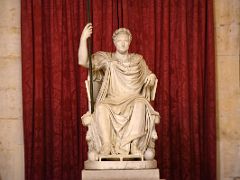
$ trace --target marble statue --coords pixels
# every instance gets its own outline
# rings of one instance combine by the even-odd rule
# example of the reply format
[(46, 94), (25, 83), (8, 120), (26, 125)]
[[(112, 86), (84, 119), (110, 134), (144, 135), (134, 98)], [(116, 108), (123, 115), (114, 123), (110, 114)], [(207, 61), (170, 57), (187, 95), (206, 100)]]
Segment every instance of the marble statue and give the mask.
[[(95, 52), (92, 56), (93, 81), (99, 85), (99, 90), (94, 85), (95, 101), (95, 110), (92, 114), (88, 112), (82, 116), (82, 121), (85, 126), (88, 126), (88, 131), (86, 137), (88, 144), (88, 160), (97, 161), (100, 156), (108, 157), (113, 156), (126, 156), (130, 155), (139, 156), (143, 156), (145, 160), (149, 160), (154, 159), (155, 151), (155, 142), (157, 135), (155, 128), (155, 124), (159, 123), (160, 119), (159, 113), (154, 110), (150, 103), (154, 99), (157, 85), (157, 78), (149, 69), (141, 55), (128, 52), (132, 37), (130, 31), (125, 28), (119, 28), (112, 34), (113, 42), (116, 48), (116, 52)], [(82, 32), (80, 43), (78, 56), (80, 65), (87, 68), (89, 67), (88, 60), (87, 39), (91, 36), (93, 28), (91, 22), (85, 26)]]

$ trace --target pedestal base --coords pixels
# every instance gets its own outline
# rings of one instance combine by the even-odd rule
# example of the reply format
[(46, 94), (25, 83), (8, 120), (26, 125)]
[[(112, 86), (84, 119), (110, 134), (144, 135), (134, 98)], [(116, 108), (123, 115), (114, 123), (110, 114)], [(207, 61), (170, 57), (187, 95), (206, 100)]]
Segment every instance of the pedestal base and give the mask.
[(121, 170), (128, 169), (128, 170), (135, 169), (156, 169), (157, 167), (157, 162), (156, 160), (146, 161), (90, 161), (88, 160), (84, 162), (84, 169), (89, 170), (112, 170), (123, 169)]
[(159, 169), (141, 169), (137, 170), (82, 170), (82, 180), (160, 180), (160, 174)]

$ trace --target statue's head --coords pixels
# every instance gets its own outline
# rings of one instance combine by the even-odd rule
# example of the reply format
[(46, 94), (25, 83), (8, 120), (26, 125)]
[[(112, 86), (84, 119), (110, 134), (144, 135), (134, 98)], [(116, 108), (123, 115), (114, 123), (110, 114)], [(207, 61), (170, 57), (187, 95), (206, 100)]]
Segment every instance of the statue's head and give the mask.
[(114, 32), (112, 37), (113, 39), (113, 41), (117, 51), (122, 54), (126, 53), (126, 51), (127, 53), (132, 39), (132, 36), (129, 30), (125, 28), (120, 28), (118, 29)]

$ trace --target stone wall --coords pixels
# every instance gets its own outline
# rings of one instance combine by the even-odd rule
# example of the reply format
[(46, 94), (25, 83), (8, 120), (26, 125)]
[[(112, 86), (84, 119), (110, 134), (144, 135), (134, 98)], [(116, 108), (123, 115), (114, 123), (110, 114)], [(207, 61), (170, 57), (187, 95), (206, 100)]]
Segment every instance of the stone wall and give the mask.
[[(215, 21), (216, 43), (216, 62), (217, 84), (217, 112), (218, 134), (218, 180), (237, 180), (237, 177), (240, 177), (240, 71), (239, 73), (240, 64), (240, 0), (214, 0), (215, 8)], [(20, 0), (0, 0), (0, 180), (24, 180), (24, 165), (23, 142), (22, 109), (21, 92), (21, 70), (20, 47)]]
[(239, 72), (240, 64), (240, 0), (215, 0), (215, 22), (216, 44), (216, 59), (217, 81), (217, 112), (218, 134), (218, 176), (220, 180), (234, 180), (238, 178), (240, 179), (240, 70)]
[(0, 180), (24, 180), (24, 161), (23, 130), (22, 117), (21, 74), (21, 67), (20, 44), (20, 0), (0, 0)]

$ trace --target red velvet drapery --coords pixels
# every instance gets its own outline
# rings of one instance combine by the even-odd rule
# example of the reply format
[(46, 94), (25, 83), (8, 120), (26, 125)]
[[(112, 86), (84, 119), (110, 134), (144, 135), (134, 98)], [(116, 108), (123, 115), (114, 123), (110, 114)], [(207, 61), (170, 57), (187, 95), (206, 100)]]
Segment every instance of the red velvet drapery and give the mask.
[[(159, 138), (156, 145), (156, 151), (158, 163), (161, 170), (161, 177), (170, 180), (216, 180), (216, 140), (215, 105), (215, 75), (214, 52), (213, 15), (213, 4), (212, 0), (121, 0), (94, 0), (92, 4), (94, 29), (93, 38), (93, 51), (103, 50), (108, 51), (114, 50), (111, 38), (112, 32), (117, 28), (123, 26), (130, 29), (133, 35), (133, 39), (130, 52), (138, 52), (144, 56), (150, 68), (157, 76), (159, 80), (157, 95), (154, 104), (155, 109), (161, 113), (161, 124), (157, 126)], [(85, 139), (86, 128), (81, 125), (80, 116), (87, 111), (87, 101), (84, 83), (87, 73), (85, 69), (79, 67), (77, 63), (77, 54), (80, 34), (86, 22), (86, 7), (85, 0), (22, 0), (21, 16), (22, 20), (22, 57), (24, 136), (25, 140), (25, 174), (27, 180), (43, 179), (56, 180), (80, 179), (83, 162), (86, 158), (87, 150)]]

